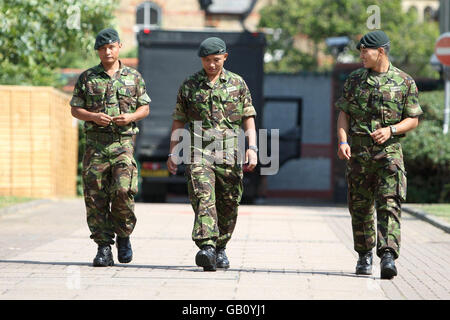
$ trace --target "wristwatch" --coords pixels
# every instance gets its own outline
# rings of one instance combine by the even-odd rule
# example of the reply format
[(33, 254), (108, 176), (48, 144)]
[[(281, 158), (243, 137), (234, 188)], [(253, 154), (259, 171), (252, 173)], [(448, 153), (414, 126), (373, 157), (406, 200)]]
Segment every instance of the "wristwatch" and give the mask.
[(396, 134), (397, 130), (395, 126), (394, 125), (390, 125), (390, 128), (392, 136)]
[(255, 150), (253, 151), (258, 152), (258, 147), (256, 146), (249, 146), (248, 149)]

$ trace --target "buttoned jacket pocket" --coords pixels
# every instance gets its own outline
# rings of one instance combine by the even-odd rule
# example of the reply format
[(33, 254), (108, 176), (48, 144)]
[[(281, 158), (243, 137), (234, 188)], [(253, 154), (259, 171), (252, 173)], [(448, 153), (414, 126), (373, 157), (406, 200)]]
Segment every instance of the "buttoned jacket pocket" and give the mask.
[(402, 117), (404, 96), (401, 90), (394, 88), (390, 88), (390, 89), (382, 92), (382, 100), (381, 113), (383, 125), (387, 126), (395, 124), (401, 121)]
[(86, 109), (91, 112), (104, 112), (105, 109), (104, 104), (105, 90), (101, 87), (100, 87), (93, 83), (87, 83), (86, 86)]
[(135, 112), (136, 108), (136, 104), (137, 100), (136, 95), (136, 86), (132, 85), (130, 86), (123, 86), (119, 88), (117, 92), (118, 94), (118, 100), (121, 113), (131, 113)]
[(187, 100), (188, 104), (187, 114), (190, 121), (198, 121), (205, 120), (205, 118), (210, 116), (211, 113), (210, 108), (210, 101), (209, 96), (205, 95), (198, 94), (189, 96)]
[(224, 111), (224, 117), (228, 119), (228, 121), (233, 123), (242, 121), (243, 108), (243, 104), (239, 96), (229, 95), (227, 96), (222, 98), (222, 103)]

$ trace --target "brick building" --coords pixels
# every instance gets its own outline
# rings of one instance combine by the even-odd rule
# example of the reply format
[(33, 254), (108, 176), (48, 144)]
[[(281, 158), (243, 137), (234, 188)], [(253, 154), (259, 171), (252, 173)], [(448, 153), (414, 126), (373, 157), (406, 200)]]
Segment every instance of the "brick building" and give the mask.
[[(131, 48), (137, 45), (136, 41), (135, 32), (140, 21), (136, 21), (138, 9), (144, 9), (147, 3), (148, 8), (151, 8), (151, 14), (148, 16), (150, 23), (166, 30), (192, 30), (201, 29), (209, 27), (221, 30), (234, 31), (238, 31), (243, 29), (240, 19), (239, 13), (251, 7), (253, 0), (215, 0), (213, 4), (209, 7), (210, 12), (201, 9), (200, 4), (198, 0), (155, 0), (151, 1), (133, 0), (120, 0), (120, 6), (116, 12), (116, 20), (121, 38), (125, 48)], [(256, 31), (259, 20), (259, 11), (266, 5), (276, 0), (257, 0), (252, 10), (245, 20), (245, 27), (250, 31)], [(145, 20), (144, 15), (140, 15), (141, 20)]]

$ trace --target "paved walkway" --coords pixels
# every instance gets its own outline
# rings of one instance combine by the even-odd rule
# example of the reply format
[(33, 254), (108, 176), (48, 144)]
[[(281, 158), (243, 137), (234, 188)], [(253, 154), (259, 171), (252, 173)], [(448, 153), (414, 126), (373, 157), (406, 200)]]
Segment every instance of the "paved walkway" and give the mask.
[(227, 250), (232, 267), (226, 271), (204, 272), (195, 265), (194, 259), (197, 249), (190, 238), (194, 215), (188, 204), (136, 204), (138, 223), (132, 237), (134, 260), (129, 264), (118, 264), (114, 247), (115, 266), (106, 268), (92, 268), (91, 262), (96, 253), (96, 246), (89, 238), (89, 233), (85, 220), (84, 206), (81, 200), (46, 201), (19, 211), (0, 214), (0, 299), (166, 299), (171, 300), (224, 299), (290, 300), (307, 299), (408, 299), (450, 299), (450, 235), (439, 229), (408, 214), (404, 214), (401, 255), (397, 262), (399, 274), (394, 280), (379, 280), (379, 259), (375, 257), (375, 272), (373, 276), (355, 276), (354, 271), (357, 256), (352, 247), (350, 219), (346, 207), (318, 206), (241, 206), (235, 234)]

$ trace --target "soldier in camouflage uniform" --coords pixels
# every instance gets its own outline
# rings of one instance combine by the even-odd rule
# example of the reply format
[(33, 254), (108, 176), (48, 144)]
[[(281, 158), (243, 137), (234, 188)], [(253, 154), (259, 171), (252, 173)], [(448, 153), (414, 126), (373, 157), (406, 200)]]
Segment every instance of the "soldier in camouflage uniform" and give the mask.
[[(192, 235), (192, 239), (200, 249), (196, 256), (196, 263), (206, 271), (214, 271), (218, 268), (229, 268), (229, 262), (225, 252), (225, 248), (233, 233), (238, 213), (238, 207), (243, 191), (243, 172), (238, 145), (238, 136), (242, 124), (248, 136), (249, 148), (246, 152), (246, 162), (248, 162), (249, 170), (253, 170), (257, 162), (256, 133), (254, 119), (256, 114), (248, 87), (242, 77), (222, 68), (227, 56), (225, 43), (220, 38), (208, 38), (200, 45), (198, 54), (201, 58), (203, 69), (185, 80), (179, 90), (173, 118), (172, 134), (183, 127), (186, 123), (189, 125), (191, 141), (190, 148), (190, 160), (186, 167), (186, 174), (189, 197), (195, 214), (195, 220)], [(172, 153), (179, 140), (172, 138), (169, 157), (167, 165), (173, 175), (177, 172), (177, 155)]]
[[(394, 261), (399, 256), (400, 242), (401, 202), (406, 200), (406, 176), (400, 139), (407, 132), (418, 126), (418, 118), (422, 113), (418, 98), (418, 91), (414, 80), (407, 74), (392, 65), (388, 58), (390, 44), (387, 35), (380, 30), (367, 33), (357, 45), (364, 67), (350, 74), (344, 85), (342, 97), (335, 103), (340, 112), (337, 126), (339, 143), (338, 158), (347, 160), (348, 204), (352, 219), (354, 246), (359, 255), (356, 270), (356, 274), (372, 274), (372, 248), (376, 247), (376, 253), (381, 259), (381, 278), (389, 279), (398, 274)], [(377, 228), (375, 230), (374, 210), (376, 208)]]
[(117, 32), (112, 29), (104, 29), (97, 35), (95, 44), (101, 63), (83, 72), (79, 77), (74, 89), (73, 97), (70, 103), (73, 116), (84, 121), (84, 130), (86, 134), (86, 147), (83, 159), (83, 169), (82, 174), (88, 226), (91, 232), (91, 238), (98, 244), (98, 250), (93, 262), (93, 266), (108, 266), (114, 264), (110, 245), (114, 244), (115, 234), (119, 262), (126, 263), (132, 261), (132, 250), (129, 237), (135, 227), (136, 219), (134, 212), (134, 197), (137, 192), (137, 165), (133, 156), (135, 135), (139, 132), (135, 122), (149, 115), (149, 99), (142, 76), (135, 70), (123, 65), (118, 58), (121, 45)]

